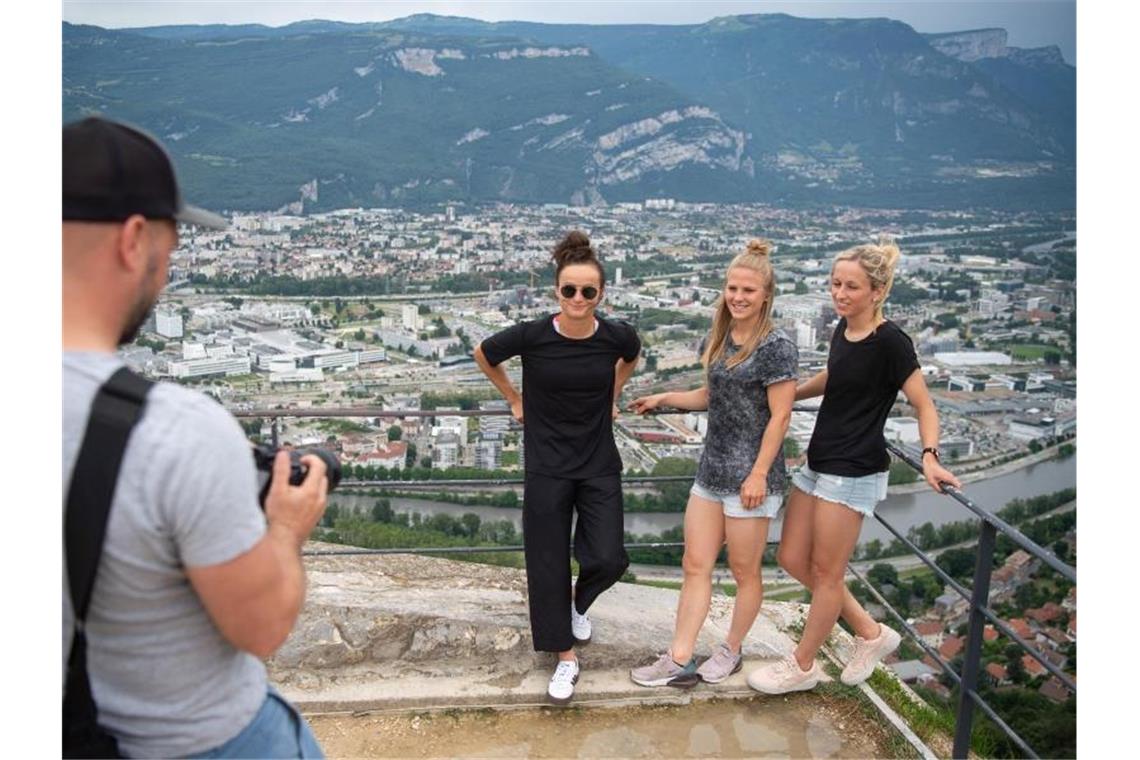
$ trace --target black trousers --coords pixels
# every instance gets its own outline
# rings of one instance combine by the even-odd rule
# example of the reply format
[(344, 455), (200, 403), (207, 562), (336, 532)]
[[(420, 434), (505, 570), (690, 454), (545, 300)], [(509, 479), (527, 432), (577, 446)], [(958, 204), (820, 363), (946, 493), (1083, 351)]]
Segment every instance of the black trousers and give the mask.
[(569, 540), (574, 508), (578, 514), (573, 536), (574, 556), (580, 565), (576, 588), (576, 608), (583, 614), (599, 595), (619, 580), (630, 563), (624, 547), (623, 502), (620, 473), (585, 479), (569, 479), (526, 473), (524, 489), (523, 527), (532, 639), (535, 651), (562, 652), (573, 648), (574, 640), (570, 625), (571, 577)]

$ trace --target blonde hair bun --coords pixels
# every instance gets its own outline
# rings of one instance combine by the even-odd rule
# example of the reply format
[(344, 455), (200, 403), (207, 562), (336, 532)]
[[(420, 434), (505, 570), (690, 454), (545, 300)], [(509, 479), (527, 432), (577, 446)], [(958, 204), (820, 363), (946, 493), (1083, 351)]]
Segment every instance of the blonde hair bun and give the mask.
[(772, 243), (766, 239), (754, 238), (747, 243), (746, 252), (758, 256), (769, 256), (772, 249)]

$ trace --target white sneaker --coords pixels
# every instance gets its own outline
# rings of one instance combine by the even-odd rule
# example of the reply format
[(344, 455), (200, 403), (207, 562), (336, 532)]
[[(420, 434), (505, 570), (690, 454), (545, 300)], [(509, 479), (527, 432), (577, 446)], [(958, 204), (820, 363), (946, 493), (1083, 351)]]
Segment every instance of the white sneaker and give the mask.
[(884, 624), (880, 623), (880, 632), (877, 638), (869, 640), (855, 636), (856, 648), (851, 660), (844, 669), (840, 677), (841, 682), (847, 685), (855, 685), (869, 678), (878, 662), (897, 648), (901, 640), (900, 634)]
[(808, 690), (814, 688), (821, 679), (822, 672), (817, 662), (813, 661), (811, 668), (807, 671), (802, 670), (795, 658), (791, 653), (775, 662), (758, 668), (747, 677), (747, 683), (752, 688), (765, 694), (782, 694), (794, 691)]
[(572, 600), (571, 605), (571, 624), (572, 632), (577, 644), (584, 644), (589, 642), (592, 636), (592, 624), (590, 619), (587, 614), (577, 612), (574, 602)]
[(558, 705), (564, 705), (569, 702), (573, 694), (575, 685), (579, 677), (579, 667), (577, 659), (566, 661), (560, 660), (549, 682), (548, 689), (548, 700)]

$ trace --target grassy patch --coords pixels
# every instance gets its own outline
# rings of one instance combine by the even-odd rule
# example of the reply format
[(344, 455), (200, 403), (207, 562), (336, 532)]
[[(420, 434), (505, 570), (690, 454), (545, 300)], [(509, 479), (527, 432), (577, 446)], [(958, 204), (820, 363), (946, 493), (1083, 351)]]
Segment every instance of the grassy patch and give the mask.
[[(932, 705), (911, 696), (897, 680), (880, 669), (876, 670), (867, 682), (881, 698), (905, 721), (912, 731), (928, 744), (943, 746), (949, 746), (955, 731), (955, 715), (949, 707)], [(975, 731), (971, 743), (971, 751), (981, 757), (992, 757), (996, 748), (987, 733)]]
[(1048, 345), (1032, 344), (1008, 344), (1006, 349), (1014, 360), (1034, 361), (1043, 358), (1046, 351), (1058, 351), (1057, 347)]

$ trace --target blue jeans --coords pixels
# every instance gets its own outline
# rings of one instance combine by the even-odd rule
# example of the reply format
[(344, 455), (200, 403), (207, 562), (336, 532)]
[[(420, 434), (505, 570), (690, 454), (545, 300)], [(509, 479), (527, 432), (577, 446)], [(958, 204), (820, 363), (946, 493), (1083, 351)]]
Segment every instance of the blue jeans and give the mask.
[(324, 758), (323, 752), (308, 724), (295, 708), (271, 687), (261, 707), (249, 724), (237, 735), (222, 745), (193, 757), (200, 758)]

